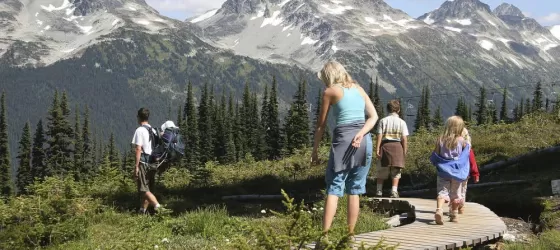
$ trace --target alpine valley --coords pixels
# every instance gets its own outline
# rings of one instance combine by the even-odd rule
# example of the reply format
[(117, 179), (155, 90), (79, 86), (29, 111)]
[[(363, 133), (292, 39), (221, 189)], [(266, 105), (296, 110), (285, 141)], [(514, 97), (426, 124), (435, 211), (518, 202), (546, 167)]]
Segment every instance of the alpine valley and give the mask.
[(178, 107), (184, 103), (186, 83), (192, 82), (197, 96), (205, 83), (210, 84), (216, 93), (231, 93), (240, 98), (245, 82), (257, 93), (272, 82), (272, 76), (278, 77), (281, 112), (285, 112), (302, 77), (308, 81), (308, 99), (312, 104), (321, 86), (314, 73), (329, 59), (340, 60), (358, 81), (367, 88), (372, 78), (378, 77), (383, 101), (396, 96), (404, 97), (410, 108), (416, 105), (418, 98), (406, 98), (419, 95), (423, 87), (428, 86), (432, 94), (461, 93), (433, 99), (431, 107), (441, 106), (446, 116), (453, 113), (458, 96), (466, 97), (469, 104), (473, 104), (482, 85), (492, 90), (508, 86), (510, 103), (527, 98), (537, 81), (541, 81), (546, 94), (554, 91), (552, 83), (560, 77), (560, 26), (544, 27), (513, 5), (503, 4), (494, 10), (479, 0), (457, 0), (444, 2), (441, 7), (418, 18), (414, 18), (380, 0), (227, 0), (221, 7), (183, 22), (162, 16), (142, 0), (2, 0), (0, 4), (0, 88), (6, 92), (11, 135), (19, 134), (24, 123), (29, 121), (33, 124), (46, 115), (55, 90), (66, 91), (73, 106), (90, 106), (92, 119), (96, 120), (98, 135), (106, 137), (113, 130), (122, 145), (127, 145), (135, 125), (135, 111), (141, 106), (148, 106), (154, 114), (153, 123), (176, 117), (177, 111), (168, 112), (169, 107)]

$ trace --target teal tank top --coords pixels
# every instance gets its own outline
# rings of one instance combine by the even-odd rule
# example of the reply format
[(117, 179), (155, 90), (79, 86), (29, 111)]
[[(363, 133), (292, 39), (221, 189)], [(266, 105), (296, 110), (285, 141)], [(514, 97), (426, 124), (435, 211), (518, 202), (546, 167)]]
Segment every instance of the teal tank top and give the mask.
[(333, 113), (336, 119), (336, 125), (348, 124), (354, 122), (365, 121), (365, 100), (361, 95), (358, 88), (345, 88), (339, 85), (335, 85), (343, 89), (343, 95), (342, 99), (335, 104), (332, 105)]

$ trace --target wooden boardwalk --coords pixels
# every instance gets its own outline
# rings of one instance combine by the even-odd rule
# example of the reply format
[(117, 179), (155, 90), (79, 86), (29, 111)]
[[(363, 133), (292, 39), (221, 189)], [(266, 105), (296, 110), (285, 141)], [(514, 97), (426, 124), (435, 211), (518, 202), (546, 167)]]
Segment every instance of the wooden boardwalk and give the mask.
[(451, 249), (458, 249), (462, 247), (474, 246), (502, 237), (507, 228), (504, 222), (493, 212), (489, 209), (477, 203), (466, 203), (464, 214), (459, 215), (459, 223), (448, 222), (447, 211), (447, 207), (444, 207), (445, 217), (444, 225), (437, 225), (434, 221), (434, 216), (436, 204), (436, 200), (409, 198), (389, 199), (382, 198), (373, 200), (384, 204), (395, 203), (400, 207), (405, 205), (414, 211), (409, 211), (409, 216), (414, 216), (415, 220), (410, 224), (379, 231), (372, 232), (356, 235), (357, 247), (363, 242), (367, 246), (375, 246), (383, 237), (385, 245), (394, 246), (398, 244), (397, 249), (407, 250), (418, 249), (432, 250)]

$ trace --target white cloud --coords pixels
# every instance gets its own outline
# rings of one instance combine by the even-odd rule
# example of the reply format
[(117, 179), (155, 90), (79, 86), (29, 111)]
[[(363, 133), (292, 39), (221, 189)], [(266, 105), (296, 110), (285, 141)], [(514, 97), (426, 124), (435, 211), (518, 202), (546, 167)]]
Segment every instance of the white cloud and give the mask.
[(560, 13), (551, 13), (547, 15), (539, 18), (538, 20), (546, 25), (551, 24), (556, 24), (560, 23)]
[(145, 0), (148, 4), (157, 10), (162, 14), (166, 15), (166, 12), (184, 12), (186, 16), (202, 14), (211, 9), (218, 8), (222, 5), (225, 0), (172, 0)]

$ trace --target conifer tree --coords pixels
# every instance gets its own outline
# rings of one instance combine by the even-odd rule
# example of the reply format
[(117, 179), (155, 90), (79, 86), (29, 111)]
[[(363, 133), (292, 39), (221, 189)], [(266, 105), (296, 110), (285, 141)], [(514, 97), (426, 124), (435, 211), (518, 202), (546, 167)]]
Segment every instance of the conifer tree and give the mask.
[(213, 161), (214, 151), (214, 144), (213, 142), (214, 136), (212, 125), (213, 121), (212, 102), (212, 98), (209, 92), (208, 84), (206, 83), (202, 92), (201, 99), (199, 105), (199, 131), (200, 135), (199, 146), (200, 163), (204, 164), (209, 161)]
[(32, 160), (31, 162), (32, 166), (31, 170), (33, 179), (38, 178), (36, 179), (43, 180), (46, 176), (50, 176), (53, 172), (47, 168), (46, 159), (46, 152), (44, 147), (46, 142), (45, 134), (42, 123), (41, 119), (37, 124), (36, 129), (34, 134), (32, 152)]
[(219, 105), (215, 105), (218, 107), (215, 113), (216, 118), (215, 121), (216, 138), (215, 139), (215, 156), (218, 161), (223, 164), (226, 162), (225, 158), (226, 152), (227, 140), (225, 115), (224, 114), (226, 107), (225, 93), (223, 91)]
[(15, 190), (12, 180), (12, 169), (10, 157), (9, 146), (8, 131), (7, 118), (7, 114), (6, 99), (5, 92), (3, 92), (0, 101), (1, 105), (0, 110), (0, 195), (5, 196), (9, 196), (13, 194)]
[(81, 165), (82, 169), (80, 171), (82, 179), (87, 179), (95, 174), (94, 169), (94, 146), (92, 140), (92, 135), (90, 129), (90, 113), (89, 108), (85, 105), (83, 128), (81, 129), (83, 146), (82, 144), (82, 157), (83, 161)]
[(534, 108), (531, 104), (531, 102), (530, 98), (527, 98), (525, 103), (525, 114), (529, 114), (533, 112)]
[(499, 122), (499, 119), (496, 105), (493, 102), (490, 106), (489, 104), (489, 111), (490, 117), (487, 117), (491, 120), (487, 123), (491, 123), (496, 124)]
[(197, 112), (194, 97), (192, 86), (192, 83), (189, 82), (188, 86), (187, 95), (187, 100), (185, 106), (185, 114), (187, 126), (186, 133), (186, 140), (187, 142), (185, 150), (186, 161), (187, 165), (191, 168), (195, 168), (199, 166), (199, 144), (198, 121)]
[[(268, 119), (268, 95), (269, 90), (268, 89), (268, 85), (265, 85), (264, 91), (261, 108), (261, 112), (260, 119), (262, 126), (264, 132), (266, 132)], [(265, 151), (268, 151), (268, 149), (264, 148)]]
[[(245, 136), (241, 138), (241, 142), (243, 146), (244, 152), (245, 154), (252, 153), (254, 145), (250, 141), (252, 138), (253, 133), (252, 128), (253, 130), (252, 117), (255, 114), (251, 114), (251, 95), (248, 82), (246, 81), (242, 98), (242, 105), (239, 110), (241, 117), (241, 124), (240, 128)], [(241, 156), (245, 159), (245, 155)]]
[(75, 180), (79, 180), (83, 179), (84, 173), (82, 172), (83, 168), (84, 159), (83, 152), (84, 145), (83, 140), (83, 135), (81, 130), (79, 110), (77, 106), (76, 107), (75, 113), (74, 136), (74, 146), (75, 144), (74, 153), (74, 167), (73, 171), (75, 175)]
[(278, 105), (277, 94), (277, 85), (276, 78), (277, 77), (273, 76), (272, 88), (269, 97), (268, 105), (267, 110), (268, 108), (267, 123), (267, 128), (265, 140), (268, 146), (268, 159), (271, 160), (277, 159), (281, 156), (282, 152), (282, 137), (280, 125)]
[(532, 112), (541, 111), (543, 107), (543, 95), (541, 82), (539, 81), (536, 85), (533, 95)]
[(550, 101), (549, 98), (546, 98), (545, 105), (545, 112), (548, 112), (549, 110)]
[(236, 102), (235, 111), (235, 120), (234, 139), (236, 151), (236, 157), (237, 161), (240, 161), (244, 159), (245, 155), (247, 149), (244, 147), (244, 143), (243, 142), (245, 138), (244, 130), (243, 128), (244, 124), (241, 109), (243, 108), (239, 107), (239, 102)]
[(31, 168), (31, 156), (32, 146), (30, 126), (28, 121), (23, 128), (22, 136), (19, 143), (19, 153), (17, 157), (19, 161), (19, 164), (17, 174), (17, 187), (20, 193), (26, 193), (26, 187), (31, 184), (32, 184), (34, 180), (32, 175)]
[(430, 93), (429, 86), (426, 86), (423, 100), (424, 101), (422, 105), (422, 115), (424, 116), (423, 121), (424, 119), (424, 124), (423, 126), (428, 129), (430, 129), (431, 121), (431, 112), (429, 107), (430, 99)]
[[(316, 128), (318, 124), (318, 122), (320, 115), (322, 103), (322, 91), (320, 90), (318, 95), (317, 100), (315, 111), (315, 116), (313, 122), (314, 126), (312, 126), (312, 128)], [(328, 125), (325, 125), (325, 131), (322, 138), (322, 142), (324, 143), (328, 143), (330, 140), (330, 134), (329, 130)], [(311, 138), (314, 138), (314, 129), (312, 129), (311, 132)]]
[(513, 121), (519, 121), (520, 118), (519, 113), (519, 104), (516, 104), (513, 110)]
[(422, 90), (422, 93), (421, 98), (418, 103), (417, 110), (417, 112), (415, 122), (415, 131), (418, 131), (420, 128), (425, 127), (425, 121), (427, 117), (424, 116), (425, 112), (424, 110), (425, 106), (426, 89), (425, 86)]
[(235, 162), (236, 158), (236, 149), (234, 139), (234, 135), (235, 131), (234, 131), (236, 119), (235, 121), (235, 114), (232, 95), (230, 93), (228, 103), (228, 110), (223, 112), (226, 112), (224, 116), (224, 131), (226, 135), (226, 150), (223, 161), (226, 163), (231, 163)]
[(442, 126), (443, 126), (443, 118), (441, 112), (441, 108), (442, 107), (438, 106), (435, 112), (432, 125), (433, 125), (434, 128), (438, 128)]
[(251, 128), (252, 133), (251, 137), (251, 141), (254, 146), (252, 148), (252, 154), (257, 160), (261, 160), (265, 158), (264, 154), (264, 150), (266, 142), (265, 141), (264, 130), (261, 119), (260, 120), (258, 105), (258, 101), (256, 93), (253, 93), (251, 97), (251, 104), (250, 113), (255, 115), (251, 115)]
[(72, 128), (67, 118), (70, 112), (67, 100), (65, 92), (59, 101), (58, 92), (55, 92), (52, 105), (49, 111), (49, 118), (48, 116), (49, 123), (47, 127), (47, 135), (49, 136), (48, 161), (49, 167), (55, 172), (52, 174), (57, 174), (66, 175), (71, 169), (72, 164), (71, 157), (73, 144), (72, 139), (73, 137)]
[(524, 104), (525, 106), (524, 99), (521, 99), (519, 106), (518, 115), (519, 113), (518, 120), (519, 122), (523, 117), (525, 114), (525, 109)]
[(470, 120), (469, 115), (469, 108), (466, 103), (463, 97), (461, 97), (458, 99), (457, 106), (454, 114), (461, 117), (466, 121)]
[(480, 125), (485, 124), (488, 120), (488, 111), (486, 95), (486, 89), (483, 87), (481, 87), (478, 101), (476, 105), (477, 106), (477, 110), (475, 114), (477, 118), (477, 124)]
[[(378, 77), (376, 76), (375, 84), (374, 85), (373, 80), (370, 80), (369, 93), (370, 100), (371, 100), (374, 105), (375, 108), (379, 118), (380, 119), (384, 117), (384, 111), (381, 99), (380, 100)], [(372, 131), (376, 131), (379, 123), (376, 123)]]
[(110, 167), (117, 169), (121, 166), (120, 160), (121, 160), (120, 154), (115, 142), (115, 140), (114, 133), (110, 133), (109, 143), (107, 147), (106, 153), (108, 156)]
[(288, 152), (292, 153), (296, 149), (300, 149), (308, 146), (309, 142), (309, 117), (307, 108), (306, 95), (306, 81), (302, 79), (298, 87), (298, 90), (294, 98), (295, 99), (291, 106), (287, 116), (286, 123), (286, 138), (287, 148)]
[(503, 97), (501, 105), (500, 116), (500, 120), (503, 121), (508, 121), (509, 119), (507, 112), (507, 88), (504, 88), (503, 93)]

